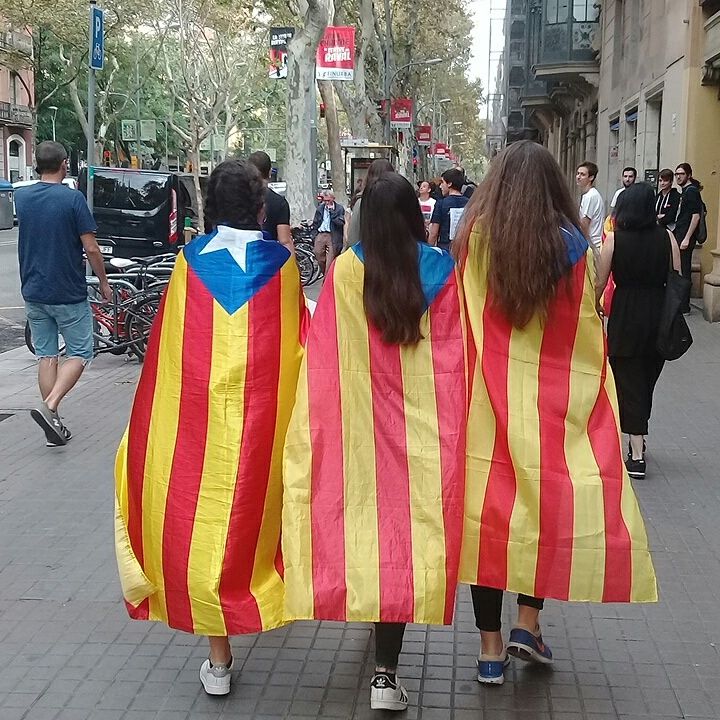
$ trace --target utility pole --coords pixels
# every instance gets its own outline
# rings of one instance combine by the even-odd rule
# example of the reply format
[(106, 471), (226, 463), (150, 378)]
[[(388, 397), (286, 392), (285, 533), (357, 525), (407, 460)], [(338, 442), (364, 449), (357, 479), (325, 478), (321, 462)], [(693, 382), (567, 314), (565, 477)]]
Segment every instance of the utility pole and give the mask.
[(88, 99), (87, 126), (88, 124), (87, 151), (87, 204), (92, 214), (94, 206), (94, 175), (95, 153), (95, 115), (96, 71), (102, 69), (104, 65), (104, 20), (103, 11), (96, 6), (96, 0), (89, 0), (89, 27), (88, 40), (89, 44)]
[(136, 94), (136, 129), (138, 164), (140, 170), (143, 168), (143, 162), (141, 148), (141, 127), (140, 104), (140, 91), (139, 68), (139, 51), (138, 40), (136, 36), (135, 46)]

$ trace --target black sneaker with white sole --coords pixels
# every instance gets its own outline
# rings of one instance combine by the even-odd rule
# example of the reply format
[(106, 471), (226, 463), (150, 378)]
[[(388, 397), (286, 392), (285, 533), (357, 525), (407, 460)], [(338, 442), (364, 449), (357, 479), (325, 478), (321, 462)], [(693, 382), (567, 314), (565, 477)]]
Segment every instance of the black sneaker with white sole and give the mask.
[(633, 459), (631, 455), (628, 456), (625, 463), (629, 477), (637, 479), (644, 479), (646, 475), (646, 461), (643, 459)]
[(402, 711), (407, 709), (408, 705), (408, 696), (404, 687), (397, 682), (397, 678), (395, 673), (383, 672), (376, 672), (371, 681), (371, 694), (370, 705), (372, 710), (379, 710)]

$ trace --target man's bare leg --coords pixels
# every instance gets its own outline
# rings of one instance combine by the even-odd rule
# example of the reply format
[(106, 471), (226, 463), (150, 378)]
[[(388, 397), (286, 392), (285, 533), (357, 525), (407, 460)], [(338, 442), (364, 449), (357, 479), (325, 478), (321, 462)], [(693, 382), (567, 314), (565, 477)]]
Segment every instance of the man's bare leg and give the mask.
[(58, 373), (58, 357), (44, 357), (39, 359), (38, 366), (38, 383), (42, 399), (45, 400), (52, 390), (56, 382)]
[(45, 402), (47, 406), (51, 411), (56, 412), (61, 401), (76, 384), (84, 371), (87, 362), (80, 358), (67, 358), (61, 365), (57, 366), (57, 376), (52, 388), (45, 398)]

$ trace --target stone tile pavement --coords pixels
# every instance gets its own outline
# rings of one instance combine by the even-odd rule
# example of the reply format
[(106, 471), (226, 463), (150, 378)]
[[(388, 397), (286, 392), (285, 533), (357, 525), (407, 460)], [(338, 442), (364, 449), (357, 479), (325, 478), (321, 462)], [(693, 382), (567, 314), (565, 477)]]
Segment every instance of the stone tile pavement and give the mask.
[[(105, 355), (93, 364), (63, 409), (76, 437), (66, 449), (47, 449), (28, 412), (35, 401), (34, 363), (25, 350), (0, 354), (0, 720), (187, 720), (382, 717), (368, 709), (368, 684), (372, 666), (372, 644), (369, 626), (303, 622), (265, 635), (233, 639), (237, 664), (232, 693), (226, 698), (209, 698), (202, 692), (196, 673), (206, 653), (205, 641), (149, 623), (129, 622), (120, 599), (113, 550), (113, 455), (125, 422), (139, 366)], [(504, 687), (483, 689), (474, 680), (474, 658), (479, 648), (467, 589), (461, 591), (455, 628), (409, 627), (400, 671), (411, 696), (411, 707), (403, 717), (425, 720), (655, 720), (720, 718), (720, 326), (708, 326), (696, 314), (689, 319), (697, 341), (687, 357), (667, 365), (659, 384), (650, 446), (648, 479), (636, 484), (646, 518), (660, 581), (661, 602), (651, 606), (604, 606), (548, 602), (544, 617), (545, 636), (558, 659), (552, 672), (512, 665)], [(513, 604), (509, 598), (504, 615), (509, 624)]]

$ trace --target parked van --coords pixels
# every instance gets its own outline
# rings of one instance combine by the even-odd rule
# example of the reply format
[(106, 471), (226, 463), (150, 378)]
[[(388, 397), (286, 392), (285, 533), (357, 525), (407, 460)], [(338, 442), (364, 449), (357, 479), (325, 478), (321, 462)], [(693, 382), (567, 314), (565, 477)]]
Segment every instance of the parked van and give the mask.
[[(122, 168), (96, 167), (94, 171), (94, 216), (98, 226), (97, 239), (101, 252), (106, 256), (123, 257), (147, 256), (172, 251), (177, 251), (183, 242), (183, 229), (186, 216), (190, 217), (194, 225), (197, 220), (197, 201), (193, 199), (195, 193), (193, 184), (177, 173), (165, 171), (151, 171)], [(79, 189), (87, 196), (87, 175), (84, 169), (79, 179)]]

